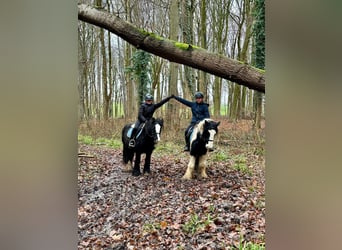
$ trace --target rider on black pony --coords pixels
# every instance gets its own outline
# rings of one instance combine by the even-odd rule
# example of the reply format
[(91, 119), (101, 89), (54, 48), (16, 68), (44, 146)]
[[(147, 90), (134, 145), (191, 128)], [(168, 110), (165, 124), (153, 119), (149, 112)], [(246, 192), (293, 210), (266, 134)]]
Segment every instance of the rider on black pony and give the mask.
[(138, 115), (138, 118), (135, 124), (132, 134), (131, 139), (129, 142), (129, 147), (135, 147), (135, 137), (139, 127), (143, 122), (144, 124), (147, 120), (151, 119), (156, 109), (157, 109), (170, 100), (171, 97), (168, 97), (160, 101), (159, 103), (153, 104), (153, 96), (150, 94), (146, 94), (145, 98), (145, 102), (141, 104)]
[(189, 131), (190, 132), (191, 128), (193, 128), (195, 124), (206, 118), (210, 118), (210, 117), (208, 106), (210, 105), (204, 102), (203, 101), (204, 96), (202, 92), (196, 92), (194, 96), (196, 100), (195, 102), (192, 102), (177, 96), (172, 95), (171, 97), (175, 98), (178, 101), (187, 106), (191, 108), (192, 114), (192, 119), (190, 123), (190, 124), (185, 131), (185, 137), (186, 145), (184, 149), (184, 151), (189, 151), (190, 135)]

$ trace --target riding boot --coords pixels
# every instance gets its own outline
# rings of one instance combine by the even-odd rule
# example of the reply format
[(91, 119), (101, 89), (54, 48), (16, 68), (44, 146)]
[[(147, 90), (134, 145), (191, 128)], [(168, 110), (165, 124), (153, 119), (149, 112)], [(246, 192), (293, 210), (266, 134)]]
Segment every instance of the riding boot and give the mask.
[(135, 139), (136, 130), (134, 127), (132, 133), (131, 138), (128, 145), (130, 148), (134, 148), (135, 146), (135, 142), (136, 144)]
[(190, 144), (189, 146), (190, 142), (189, 143), (190, 139), (187, 135), (185, 138), (185, 140), (186, 144), (184, 148), (184, 151), (190, 151)]

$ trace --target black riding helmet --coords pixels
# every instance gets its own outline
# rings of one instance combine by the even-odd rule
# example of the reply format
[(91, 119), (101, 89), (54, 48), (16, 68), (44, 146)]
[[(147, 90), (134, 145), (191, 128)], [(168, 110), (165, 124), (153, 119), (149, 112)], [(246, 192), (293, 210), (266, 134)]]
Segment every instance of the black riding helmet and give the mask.
[(153, 102), (153, 96), (150, 94), (146, 94), (145, 97), (145, 101), (147, 101), (152, 100)]
[(196, 92), (194, 96), (196, 98), (204, 98), (204, 96), (202, 92)]

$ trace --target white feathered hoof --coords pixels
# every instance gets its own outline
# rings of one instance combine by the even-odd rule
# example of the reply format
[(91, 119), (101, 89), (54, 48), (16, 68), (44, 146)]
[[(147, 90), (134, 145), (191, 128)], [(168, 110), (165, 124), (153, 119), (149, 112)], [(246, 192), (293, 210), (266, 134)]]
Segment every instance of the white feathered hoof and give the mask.
[(132, 165), (129, 161), (129, 163), (125, 164), (123, 171), (124, 172), (132, 172), (132, 168), (133, 170)]
[(184, 174), (185, 175), (181, 178), (184, 180), (191, 180), (192, 179), (192, 175), (188, 173)]

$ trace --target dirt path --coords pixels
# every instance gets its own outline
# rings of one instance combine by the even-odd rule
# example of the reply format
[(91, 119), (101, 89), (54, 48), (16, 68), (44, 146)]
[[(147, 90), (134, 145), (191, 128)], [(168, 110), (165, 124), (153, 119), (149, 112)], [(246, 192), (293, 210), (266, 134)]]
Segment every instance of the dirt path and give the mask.
[(265, 224), (264, 171), (256, 167), (251, 175), (232, 169), (230, 161), (217, 163), (211, 162), (208, 171), (209, 179), (188, 181), (180, 180), (187, 166), (188, 156), (185, 152), (176, 153), (178, 157), (153, 154), (151, 168), (152, 174), (134, 177), (129, 173), (123, 172), (122, 157), (122, 151), (100, 146), (80, 145), (80, 151), (95, 157), (79, 157), (79, 206), (78, 211), (79, 249), (229, 249), (234, 246), (238, 248), (240, 240), (257, 243), (264, 242)]

